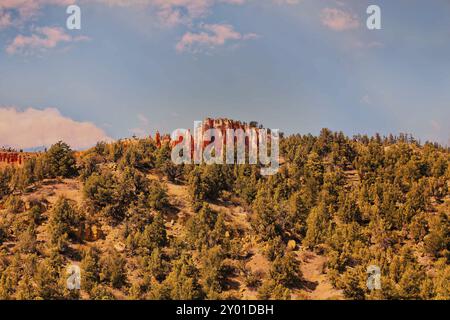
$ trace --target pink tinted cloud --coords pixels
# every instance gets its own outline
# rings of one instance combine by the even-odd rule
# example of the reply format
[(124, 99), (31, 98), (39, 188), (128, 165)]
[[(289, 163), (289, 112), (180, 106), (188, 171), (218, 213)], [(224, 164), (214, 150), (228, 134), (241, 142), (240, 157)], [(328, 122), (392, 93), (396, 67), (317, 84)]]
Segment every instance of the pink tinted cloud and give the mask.
[(281, 4), (294, 5), (298, 4), (302, 1), (300, 0), (275, 0), (273, 1), (277, 4), (283, 5)]
[[(194, 20), (206, 16), (211, 12), (211, 8), (217, 4), (243, 5), (251, 0), (77, 0), (0, 0), (0, 20), (2, 10), (14, 10), (18, 12), (19, 16), (16, 20), (22, 21), (27, 21), (37, 15), (42, 7), (49, 5), (62, 6), (67, 6), (71, 4), (96, 2), (112, 6), (125, 6), (129, 7), (134, 6), (149, 7), (153, 7), (156, 11), (157, 16), (163, 24), (171, 26), (182, 24), (189, 24)], [(302, 0), (271, 0), (276, 4), (298, 4)], [(16, 23), (19, 21), (13, 21)]]
[[(39, 12), (41, 8), (47, 5), (67, 6), (71, 4), (75, 3), (75, 0), (0, 0), (0, 29), (1, 27), (2, 13), (9, 16), (10, 20), (7, 27), (20, 24), (21, 23), (26, 22), (36, 16)], [(14, 19), (12, 19), (11, 12), (13, 11), (17, 12), (17, 17)]]
[(202, 31), (197, 33), (189, 32), (185, 33), (177, 44), (175, 49), (179, 52), (183, 52), (187, 51), (194, 52), (202, 51), (206, 49), (211, 49), (216, 47), (225, 45), (229, 41), (241, 41), (254, 39), (258, 37), (256, 34), (252, 33), (246, 34), (242, 34), (234, 30), (233, 26), (226, 24), (206, 24), (201, 26)]
[[(156, 12), (156, 15), (162, 24), (168, 26), (174, 26), (182, 24), (189, 25), (195, 20), (206, 16), (211, 12), (213, 7), (218, 4), (241, 5), (251, 1), (249, 0), (95, 0), (97, 1), (112, 6), (145, 6), (154, 8)], [(283, 4), (291, 5), (300, 3), (301, 0), (272, 0), (272, 2), (278, 5)]]
[(204, 17), (210, 13), (211, 9), (215, 4), (222, 3), (233, 5), (239, 5), (244, 4), (246, 0), (150, 0), (152, 6), (156, 8), (158, 17), (163, 24), (170, 26), (181, 24), (190, 24), (193, 20)]
[(322, 24), (331, 29), (337, 31), (341, 31), (354, 29), (359, 27), (360, 23), (358, 17), (351, 13), (344, 11), (340, 9), (332, 8), (324, 8), (321, 13), (321, 18)]
[(96, 0), (99, 2), (112, 6), (122, 6), (131, 7), (133, 6), (150, 7), (154, 9), (157, 17), (162, 25), (171, 26), (182, 24), (189, 24), (194, 20), (206, 16), (210, 11), (211, 7), (220, 2), (232, 4), (242, 4), (246, 0)]
[(0, 30), (11, 26), (13, 24), (12, 17), (10, 13), (2, 10), (0, 8)]
[(60, 43), (67, 42), (79, 41), (88, 40), (88, 37), (74, 37), (66, 33), (62, 28), (56, 27), (43, 27), (41, 28), (35, 28), (34, 33), (29, 36), (20, 35), (16, 36), (12, 42), (6, 47), (6, 52), (11, 55), (18, 53), (26, 54), (38, 51), (54, 48)]
[(47, 147), (61, 140), (67, 143), (74, 149), (84, 149), (96, 144), (99, 141), (109, 141), (111, 140), (103, 130), (88, 122), (79, 122), (63, 116), (57, 109), (49, 108), (42, 110), (31, 108), (21, 111), (11, 107), (0, 107), (0, 145), (24, 149), (45, 146)]

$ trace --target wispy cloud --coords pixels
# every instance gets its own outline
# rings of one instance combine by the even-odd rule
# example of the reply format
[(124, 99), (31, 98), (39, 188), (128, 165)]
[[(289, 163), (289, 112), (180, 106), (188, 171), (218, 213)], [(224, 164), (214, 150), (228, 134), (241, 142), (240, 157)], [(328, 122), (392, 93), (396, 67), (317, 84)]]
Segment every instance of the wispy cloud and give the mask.
[(56, 108), (49, 108), (42, 110), (31, 108), (21, 111), (12, 107), (0, 107), (0, 145), (10, 146), (17, 148), (26, 149), (44, 146), (49, 146), (60, 140), (64, 141), (69, 144), (72, 148), (79, 149), (87, 148), (99, 141), (109, 141), (111, 140), (104, 131), (93, 124), (88, 122), (79, 122), (63, 116)]
[[(205, 24), (200, 22), (212, 12), (214, 6), (218, 4), (241, 5), (245, 4), (249, 0), (133, 0), (129, 1), (119, 0), (97, 0), (108, 5), (125, 6), (145, 6), (153, 8), (153, 9), (162, 26), (171, 27), (181, 25), (185, 26), (187, 29), (178, 42), (175, 47), (178, 52), (189, 52), (193, 53), (204, 52), (219, 47), (223, 46), (228, 42), (246, 40), (257, 37), (255, 33), (242, 34), (234, 29), (233, 25), (227, 24)], [(295, 0), (283, 0), (282, 2), (287, 3), (298, 2)], [(197, 30), (193, 30), (195, 25), (201, 25)], [(279, 0), (274, 0), (274, 2), (281, 3)]]
[(361, 99), (360, 102), (367, 105), (371, 105), (372, 104), (372, 100), (370, 96), (368, 94), (364, 95)]
[(350, 45), (352, 48), (361, 49), (372, 49), (383, 48), (384, 46), (385, 45), (381, 42), (377, 41), (368, 41), (364, 39), (355, 39), (350, 41)]
[(150, 127), (150, 122), (148, 118), (144, 115), (142, 114), (138, 114), (137, 117), (139, 122), (139, 126), (135, 128), (129, 129), (130, 133), (131, 133), (136, 136), (142, 138), (148, 135), (150, 131), (149, 125)]
[(66, 33), (62, 28), (56, 27), (44, 27), (40, 28), (35, 28), (33, 33), (28, 36), (21, 35), (17, 35), (13, 40), (6, 48), (6, 52), (11, 55), (16, 53), (25, 54), (32, 54), (32, 53), (45, 51), (45, 50), (57, 47), (59, 43), (75, 42), (88, 40), (89, 38), (81, 36), (74, 37)]
[(66, 33), (62, 28), (45, 26), (39, 27), (34, 26), (36, 20), (40, 17), (42, 9), (46, 6), (67, 6), (76, 3), (76, 0), (0, 0), (0, 30), (8, 28), (13, 28), (21, 31), (23, 33), (26, 29), (31, 35), (16, 34), (6, 48), (6, 53), (13, 54), (19, 53), (28, 55), (37, 52), (41, 52), (48, 49), (56, 47), (59, 43), (66, 42), (75, 42), (89, 39), (81, 36), (74, 37)]
[(102, 3), (112, 6), (123, 6), (129, 7), (134, 6), (151, 7), (155, 12), (161, 24), (168, 26), (173, 26), (181, 24), (185, 24), (186, 25), (191, 23), (196, 19), (204, 17), (210, 13), (213, 6), (220, 3), (235, 5), (245, 4), (246, 0), (96, 0)]
[(0, 0), (0, 29), (2, 26), (2, 20), (4, 24), (3, 27), (17, 26), (28, 21), (38, 15), (40, 11), (44, 6), (49, 5), (66, 6), (75, 3), (75, 0)]
[(13, 23), (13, 21), (12, 16), (10, 12), (7, 12), (1, 9), (0, 10), (0, 30), (11, 26)]
[[(195, 46), (197, 51), (201, 48), (222, 46), (228, 40), (244, 40), (255, 37), (255, 34), (242, 35), (229, 25), (211, 24), (206, 24), (203, 30), (197, 33), (193, 31), (194, 26), (203, 25), (204, 18), (208, 17), (213, 11), (215, 6), (222, 4), (237, 6), (243, 5), (250, 2), (250, 0), (91, 0), (0, 0), (0, 30), (14, 26), (30, 25), (30, 21), (34, 20), (45, 6), (67, 6), (74, 3), (86, 5), (94, 2), (109, 6), (128, 7), (138, 7), (149, 10), (155, 17), (161, 26), (168, 27), (183, 26), (190, 31), (184, 33), (182, 40), (176, 46), (178, 51), (192, 50)], [(37, 50), (53, 48), (59, 43), (83, 40), (86, 38), (75, 38), (57, 28), (44, 27), (31, 30), (33, 34), (29, 36), (17, 35), (6, 49), (9, 54), (20, 52), (28, 53)], [(275, 5), (298, 5), (302, 0), (269, 0)]]
[(275, 0), (273, 1), (277, 4), (283, 5), (281, 4), (294, 5), (298, 4), (303, 0)]
[[(172, 26), (182, 24), (191, 24), (194, 20), (205, 17), (211, 12), (213, 7), (218, 4), (242, 5), (251, 1), (249, 0), (96, 0), (99, 2), (112, 6), (125, 6), (129, 7), (133, 6), (152, 7), (156, 12), (161, 23), (168, 26)], [(273, 4), (284, 5), (284, 4), (289, 5), (299, 4), (302, 0), (272, 0)]]
[(351, 13), (340, 9), (334, 8), (324, 8), (321, 13), (320, 17), (323, 25), (335, 31), (342, 31), (354, 29), (358, 28), (360, 25), (359, 19), (358, 19), (357, 15)]
[(242, 34), (234, 30), (233, 26), (226, 24), (206, 24), (201, 26), (201, 31), (196, 33), (190, 32), (185, 33), (177, 44), (175, 49), (179, 52), (200, 52), (218, 47), (223, 46), (230, 41), (243, 41), (257, 38), (258, 37), (255, 33)]
[[(133, 7), (149, 7), (153, 9), (162, 24), (172, 26), (182, 24), (190, 24), (195, 20), (206, 16), (211, 13), (214, 6), (219, 4), (240, 5), (250, 2), (250, 0), (77, 0), (0, 0), (0, 28), (2, 23), (6, 26), (28, 21), (37, 16), (42, 8), (49, 5), (62, 6), (67, 6), (74, 3), (85, 4), (96, 2), (110, 6)], [(281, 5), (292, 5), (299, 4), (302, 0), (271, 0), (274, 4)], [(14, 20), (12, 14), (14, 13)]]

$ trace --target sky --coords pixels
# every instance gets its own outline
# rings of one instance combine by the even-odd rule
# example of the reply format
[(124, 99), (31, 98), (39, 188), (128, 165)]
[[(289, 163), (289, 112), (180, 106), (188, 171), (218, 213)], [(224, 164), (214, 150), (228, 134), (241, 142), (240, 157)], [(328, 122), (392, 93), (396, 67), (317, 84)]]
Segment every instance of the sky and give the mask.
[[(389, 134), (410, 133), (422, 141), (433, 140), (450, 146), (450, 1), (442, 0), (126, 0), (0, 0), (0, 144), (25, 149), (49, 145), (61, 139), (77, 149), (89, 147), (98, 141), (153, 134), (157, 130), (168, 133), (178, 128), (193, 128), (193, 121), (211, 117), (225, 117), (245, 121), (257, 121), (267, 127), (287, 133), (318, 134), (323, 126), (347, 134)], [(71, 3), (81, 7), (81, 30), (70, 30), (66, 28), (67, 8)], [(378, 5), (381, 9), (382, 30), (369, 30), (366, 25), (368, 5)]]

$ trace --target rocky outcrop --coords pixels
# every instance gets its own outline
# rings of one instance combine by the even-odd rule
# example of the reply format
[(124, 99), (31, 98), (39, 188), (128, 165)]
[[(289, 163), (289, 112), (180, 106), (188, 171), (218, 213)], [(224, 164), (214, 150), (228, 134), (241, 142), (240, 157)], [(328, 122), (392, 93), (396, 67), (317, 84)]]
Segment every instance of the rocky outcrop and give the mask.
[[(214, 118), (206, 118), (202, 123), (200, 130), (200, 132), (197, 132), (198, 136), (203, 136), (206, 131), (210, 129), (217, 129), (221, 131), (223, 139), (223, 144), (227, 144), (226, 138), (226, 134), (229, 129), (233, 130), (237, 130), (241, 129), (245, 132), (250, 129), (255, 129), (257, 135), (261, 127), (258, 127), (257, 123), (247, 123), (224, 118), (212, 119)], [(178, 140), (172, 141), (169, 135), (160, 136), (162, 135), (157, 130), (155, 137), (155, 145), (159, 148), (166, 144), (170, 144), (172, 148), (179, 144), (183, 142), (183, 138), (181, 135)], [(203, 148), (204, 148), (214, 142), (214, 138), (210, 139), (204, 139), (201, 144)], [(245, 143), (247, 148), (250, 143), (247, 137)], [(191, 145), (191, 149), (194, 149), (194, 142), (192, 137)], [(222, 143), (217, 143), (216, 149), (221, 147)], [(252, 142), (257, 145), (258, 137), (255, 137), (255, 141)], [(236, 143), (237, 138), (235, 138)]]
[(76, 231), (76, 236), (78, 240), (82, 241), (93, 242), (104, 238), (104, 234), (100, 226), (99, 226), (95, 224), (91, 224), (85, 223), (80, 226)]
[(3, 163), (15, 165), (19, 165), (19, 166), (23, 164), (23, 157), (20, 153), (14, 152), (0, 152), (0, 163)]

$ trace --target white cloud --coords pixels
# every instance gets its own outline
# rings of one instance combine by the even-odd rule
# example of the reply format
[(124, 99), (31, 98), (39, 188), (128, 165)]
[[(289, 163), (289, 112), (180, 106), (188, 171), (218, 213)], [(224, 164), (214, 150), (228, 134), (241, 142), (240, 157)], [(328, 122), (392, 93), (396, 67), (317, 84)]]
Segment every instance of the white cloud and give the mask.
[(138, 113), (137, 118), (139, 122), (139, 126), (135, 128), (129, 129), (129, 132), (136, 136), (140, 138), (144, 138), (144, 137), (148, 136), (148, 135), (150, 131), (150, 122), (148, 118), (144, 115), (143, 114), (139, 114)]
[(150, 125), (149, 124), (149, 120), (146, 116), (142, 114), (138, 114), (138, 118), (139, 122), (146, 126)]
[(0, 107), (0, 145), (23, 149), (26, 149), (43, 146), (47, 147), (61, 140), (67, 143), (74, 149), (84, 149), (94, 145), (99, 141), (109, 141), (111, 140), (103, 130), (88, 122), (79, 122), (63, 116), (56, 108), (49, 108), (42, 110), (31, 108), (21, 111), (13, 107)]
[(435, 120), (431, 120), (430, 122), (431, 126), (434, 131), (441, 131), (442, 127), (439, 121)]
[(370, 105), (372, 104), (372, 100), (370, 96), (367, 94), (363, 96), (360, 101), (361, 101), (361, 103), (365, 104)]

